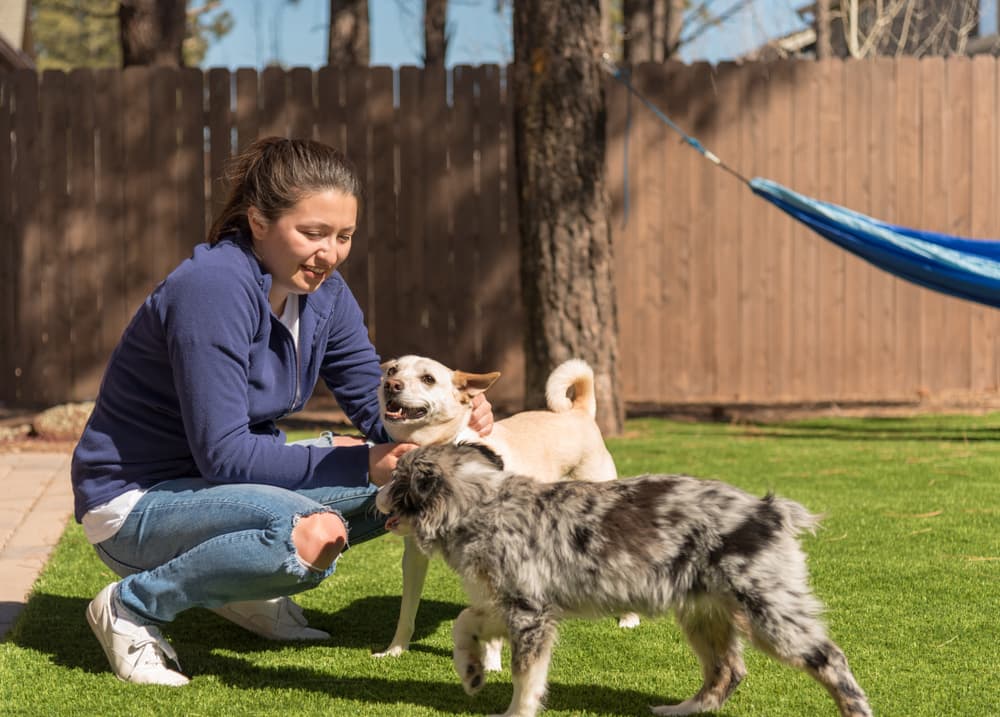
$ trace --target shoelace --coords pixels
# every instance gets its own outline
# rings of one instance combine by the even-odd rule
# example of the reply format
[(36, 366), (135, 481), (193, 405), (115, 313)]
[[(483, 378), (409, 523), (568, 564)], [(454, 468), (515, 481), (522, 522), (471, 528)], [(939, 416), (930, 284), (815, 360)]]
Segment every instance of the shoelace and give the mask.
[(163, 637), (159, 630), (154, 627), (147, 627), (143, 630), (147, 635), (134, 642), (130, 648), (130, 652), (140, 652), (136, 666), (165, 666), (164, 657), (170, 658), (180, 671), (181, 668), (177, 654), (173, 648)]

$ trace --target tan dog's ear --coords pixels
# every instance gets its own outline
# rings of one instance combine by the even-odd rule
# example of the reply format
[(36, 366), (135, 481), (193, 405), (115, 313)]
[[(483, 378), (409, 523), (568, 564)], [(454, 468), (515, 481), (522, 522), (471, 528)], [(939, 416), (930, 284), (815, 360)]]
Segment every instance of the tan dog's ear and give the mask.
[(389, 359), (380, 364), (380, 369), (384, 374), (390, 366), (396, 362), (395, 358)]
[(457, 370), (453, 372), (453, 383), (457, 389), (464, 392), (470, 396), (474, 396), (485, 391), (493, 385), (500, 376), (500, 372), (494, 372), (483, 374), (475, 374)]

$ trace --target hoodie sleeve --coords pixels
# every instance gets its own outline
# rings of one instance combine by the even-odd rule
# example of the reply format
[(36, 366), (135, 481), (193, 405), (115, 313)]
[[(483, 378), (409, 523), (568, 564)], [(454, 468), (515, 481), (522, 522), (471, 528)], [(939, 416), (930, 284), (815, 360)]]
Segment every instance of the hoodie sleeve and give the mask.
[(249, 400), (250, 363), (254, 341), (260, 338), (264, 321), (270, 322), (270, 308), (252, 276), (193, 271), (173, 276), (160, 309), (180, 412), (193, 459), (205, 479), (226, 483), (248, 482), (269, 484), (292, 489), (323, 485), (364, 486), (368, 484), (368, 446), (329, 448), (285, 444), (280, 436), (254, 434), (250, 431)]
[(378, 397), (381, 379), (380, 359), (369, 339), (362, 311), (356, 299), (346, 284), (342, 284), (331, 319), (331, 326), (320, 368), (320, 375), (353, 425), (359, 429), (368, 439), (376, 443), (384, 443), (390, 440), (382, 425)]

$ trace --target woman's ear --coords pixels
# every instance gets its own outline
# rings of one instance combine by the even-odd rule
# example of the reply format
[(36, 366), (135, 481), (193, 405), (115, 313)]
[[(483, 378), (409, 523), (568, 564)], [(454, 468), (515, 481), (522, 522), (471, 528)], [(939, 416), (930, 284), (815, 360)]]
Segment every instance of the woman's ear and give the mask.
[(257, 208), (253, 206), (249, 206), (247, 209), (247, 219), (252, 232), (255, 236), (266, 229), (266, 222), (264, 218)]

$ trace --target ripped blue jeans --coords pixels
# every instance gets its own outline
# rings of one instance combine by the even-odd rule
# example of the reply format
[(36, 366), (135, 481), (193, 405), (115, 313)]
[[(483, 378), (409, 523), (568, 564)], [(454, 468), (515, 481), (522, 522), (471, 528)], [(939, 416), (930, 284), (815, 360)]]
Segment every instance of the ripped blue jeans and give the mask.
[[(99, 557), (117, 574), (123, 577), (118, 592), (122, 605), (142, 621), (161, 623), (172, 621), (179, 612), (191, 607), (216, 607), (230, 602), (271, 598), (293, 594), (313, 588), (334, 572), (335, 564), (323, 573), (313, 572), (300, 563), (292, 539), (292, 530), (299, 518), (321, 511), (335, 511), (347, 522), (349, 543), (354, 545), (384, 533), (384, 520), (374, 508), (375, 485), (362, 488), (323, 487), (295, 491), (261, 484), (215, 484), (200, 478), (169, 480), (156, 485), (143, 496), (115, 535), (95, 546)], [(329, 436), (307, 441), (329, 445)]]

